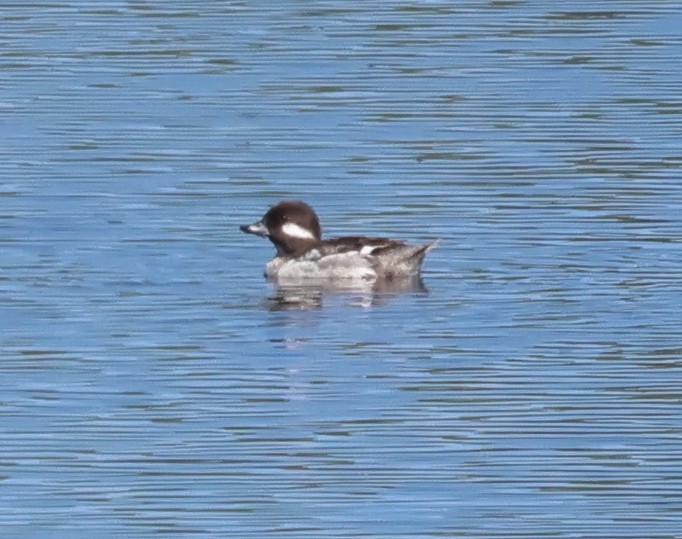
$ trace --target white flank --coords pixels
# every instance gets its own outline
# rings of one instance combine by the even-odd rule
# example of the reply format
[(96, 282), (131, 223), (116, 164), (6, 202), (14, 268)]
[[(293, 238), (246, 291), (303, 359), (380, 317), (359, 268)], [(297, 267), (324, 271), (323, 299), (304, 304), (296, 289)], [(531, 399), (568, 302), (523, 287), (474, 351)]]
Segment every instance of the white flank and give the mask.
[(301, 226), (297, 224), (290, 222), (286, 222), (282, 227), (282, 232), (286, 235), (293, 238), (308, 239), (316, 239), (313, 233)]
[(318, 281), (325, 281), (345, 283), (360, 283), (373, 282), (377, 276), (375, 271), (364, 257), (356, 251), (324, 256), (317, 260), (294, 259), (285, 261), (281, 258), (276, 258), (268, 263), (266, 271), (268, 277), (277, 280), (279, 284), (287, 284), (294, 285), (298, 283), (306, 283)]

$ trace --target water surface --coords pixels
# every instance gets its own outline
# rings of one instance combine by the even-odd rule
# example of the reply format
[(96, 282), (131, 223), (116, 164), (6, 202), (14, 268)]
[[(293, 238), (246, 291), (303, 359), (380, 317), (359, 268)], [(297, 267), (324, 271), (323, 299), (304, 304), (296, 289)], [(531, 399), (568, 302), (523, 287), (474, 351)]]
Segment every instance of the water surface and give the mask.
[[(682, 527), (681, 331), (682, 81), (682, 12), (677, 1), (559, 2), (470, 0), (463, 2), (283, 2), (269, 7), (247, 2), (65, 2), (3, 6), (0, 57), (0, 347), (0, 530), (8, 537), (553, 537), (678, 538)], [(442, 241), (425, 262), (424, 290), (374, 294), (278, 291), (261, 278), (272, 247), (237, 230), (284, 197), (303, 198), (318, 209), (327, 235), (359, 234)]]

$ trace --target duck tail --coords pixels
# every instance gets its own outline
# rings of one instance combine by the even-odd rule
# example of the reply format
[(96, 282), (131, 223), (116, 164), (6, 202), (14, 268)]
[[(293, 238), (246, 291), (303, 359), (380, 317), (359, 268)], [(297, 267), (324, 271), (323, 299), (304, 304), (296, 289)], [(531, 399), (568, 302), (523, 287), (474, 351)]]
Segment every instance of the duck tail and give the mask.
[(379, 275), (388, 280), (419, 275), (425, 255), (431, 250), (437, 246), (440, 240), (436, 240), (427, 244), (419, 245), (402, 245), (396, 248), (391, 249), (390, 254), (375, 261), (375, 269)]
[(437, 239), (429, 243), (421, 245), (415, 247), (412, 253), (409, 254), (408, 258), (414, 260), (419, 261), (420, 265), (426, 254), (436, 247), (440, 243), (440, 239)]

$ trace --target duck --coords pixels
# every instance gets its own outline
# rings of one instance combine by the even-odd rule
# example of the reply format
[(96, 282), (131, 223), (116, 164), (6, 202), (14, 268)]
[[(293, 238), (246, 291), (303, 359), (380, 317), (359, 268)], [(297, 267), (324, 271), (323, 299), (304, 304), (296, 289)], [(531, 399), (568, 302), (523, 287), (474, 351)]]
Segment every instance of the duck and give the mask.
[(438, 244), (439, 240), (413, 246), (401, 240), (380, 237), (350, 236), (322, 240), (322, 229), (318, 215), (310, 205), (300, 200), (283, 200), (269, 208), (259, 221), (239, 227), (242, 232), (270, 239), (276, 250), (275, 256), (265, 266), (264, 276), (269, 280), (281, 284), (304, 284), (308, 282), (361, 282), (392, 281), (402, 279), (419, 278), (425, 256)]

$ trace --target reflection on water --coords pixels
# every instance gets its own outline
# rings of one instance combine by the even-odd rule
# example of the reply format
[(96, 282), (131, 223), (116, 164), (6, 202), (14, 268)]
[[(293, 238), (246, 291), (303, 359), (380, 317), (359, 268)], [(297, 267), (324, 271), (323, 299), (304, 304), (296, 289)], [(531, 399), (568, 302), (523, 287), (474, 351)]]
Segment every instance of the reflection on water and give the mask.
[(420, 276), (411, 276), (403, 278), (383, 279), (366, 282), (355, 282), (348, 284), (341, 282), (324, 282), (316, 283), (312, 282), (302, 286), (275, 286), (275, 293), (267, 300), (267, 308), (272, 311), (293, 310), (314, 310), (323, 308), (325, 297), (340, 300), (347, 305), (362, 307), (370, 307), (384, 305), (400, 295), (419, 293), (424, 294), (428, 292)]
[[(13, 538), (134, 537), (426, 538), (593, 537), (668, 539), (680, 536), (682, 456), (681, 398), (682, 208), (682, 13), (679, 0), (537, 0), (253, 2), (89, 2), (64, 0), (57, 2), (3, 2), (0, 17), (0, 395), (0, 536)], [(360, 234), (401, 238), (411, 243), (444, 238), (424, 264), (425, 283), (382, 283), (363, 290), (272, 289), (261, 274), (272, 247), (255, 244), (236, 230), (254, 211), (284, 198), (305, 198), (324, 216), (329, 237)]]

